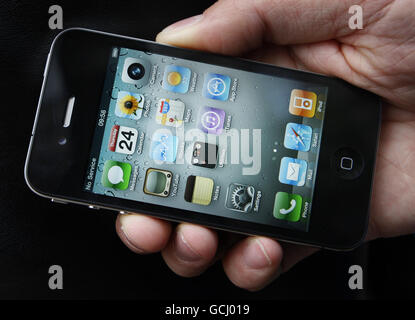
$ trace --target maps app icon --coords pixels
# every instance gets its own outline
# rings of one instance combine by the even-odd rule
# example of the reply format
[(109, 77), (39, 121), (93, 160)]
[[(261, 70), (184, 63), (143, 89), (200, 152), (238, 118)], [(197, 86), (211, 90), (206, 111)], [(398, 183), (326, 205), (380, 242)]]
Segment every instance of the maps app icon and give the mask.
[(203, 93), (204, 97), (211, 99), (224, 101), (228, 100), (231, 82), (230, 77), (225, 75), (213, 73), (207, 73), (204, 80)]

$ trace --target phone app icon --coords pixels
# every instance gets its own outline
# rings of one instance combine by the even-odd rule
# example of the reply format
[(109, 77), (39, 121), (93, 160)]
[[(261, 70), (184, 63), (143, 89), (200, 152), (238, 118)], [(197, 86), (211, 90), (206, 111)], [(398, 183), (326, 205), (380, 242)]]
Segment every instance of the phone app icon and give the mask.
[(157, 105), (156, 122), (161, 125), (177, 127), (181, 126), (183, 123), (183, 119), (185, 108), (185, 104), (180, 101), (168, 99), (160, 99)]
[(206, 106), (202, 108), (201, 113), (199, 127), (203, 132), (210, 134), (220, 135), (223, 130), (225, 118), (225, 111), (217, 108)]
[(291, 91), (291, 95), (289, 107), (289, 111), (291, 114), (310, 118), (314, 116), (316, 107), (317, 96), (314, 92), (296, 89)]
[(204, 177), (192, 175), (188, 177), (186, 185), (185, 193), (184, 197), (185, 201), (190, 202), (196, 204), (208, 206), (211, 202), (213, 192), (214, 182), (212, 179)]
[(292, 158), (288, 157), (283, 157), (281, 161), (280, 169), (279, 174), (279, 180), (281, 183), (288, 184), (296, 186), (303, 186), (305, 183), (307, 167), (307, 163), (305, 160)]
[(232, 183), (228, 188), (227, 192), (226, 201), (225, 207), (229, 209), (241, 212), (251, 212), (254, 204), (255, 188), (252, 186), (245, 185), (234, 183)]
[(218, 146), (214, 144), (204, 143), (205, 142), (196, 141), (193, 146), (192, 159), (192, 165), (199, 166), (212, 169), (216, 167), (217, 162)]
[(124, 126), (114, 125), (111, 130), (109, 139), (108, 148), (110, 151), (119, 153), (128, 154), (133, 154), (135, 150), (138, 135), (138, 131), (134, 128), (126, 127)]
[(310, 150), (312, 133), (312, 128), (308, 125), (293, 123), (287, 123), (285, 134), (284, 142), (284, 146), (289, 149), (301, 151), (306, 151), (306, 152)]
[(119, 117), (128, 119), (137, 120), (141, 118), (144, 105), (144, 96), (140, 94), (124, 91), (120, 91), (118, 94), (117, 104), (115, 110), (115, 115)]
[(109, 188), (113, 188), (119, 190), (126, 190), (128, 187), (130, 179), (132, 168), (130, 164), (122, 162), (110, 160), (108, 160), (105, 162), (101, 181), (102, 185)]
[(153, 160), (167, 162), (175, 162), (176, 158), (178, 146), (178, 138), (167, 131), (159, 130), (153, 134), (151, 141), (150, 150), (150, 156)]
[(188, 91), (191, 75), (191, 70), (185, 67), (173, 65), (168, 65), (165, 70), (162, 84), (162, 88), (169, 91), (179, 93), (185, 93)]
[(210, 99), (225, 101), (228, 99), (230, 88), (231, 83), (231, 79), (229, 76), (215, 73), (207, 73), (204, 79), (203, 92), (203, 96)]
[(146, 173), (143, 191), (147, 194), (162, 197), (166, 197), (169, 195), (172, 178), (172, 173), (169, 171), (158, 169), (153, 168), (149, 168)]
[(275, 196), (273, 211), (273, 216), (278, 219), (296, 222), (300, 220), (302, 204), (302, 198), (300, 195), (283, 192), (278, 192)]

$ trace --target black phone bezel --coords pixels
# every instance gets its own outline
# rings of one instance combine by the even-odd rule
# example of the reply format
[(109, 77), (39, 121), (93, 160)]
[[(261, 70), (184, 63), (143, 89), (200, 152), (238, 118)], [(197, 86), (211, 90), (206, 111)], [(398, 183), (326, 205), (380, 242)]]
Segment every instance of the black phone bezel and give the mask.
[[(338, 79), (215, 54), (163, 45), (152, 42), (89, 30), (76, 28), (63, 31), (53, 42), (43, 85), (25, 168), (26, 181), (32, 190), (43, 196), (121, 211), (139, 212), (175, 221), (185, 221), (247, 234), (257, 234), (327, 248), (342, 250), (354, 248), (364, 239), (368, 222), (369, 208), (380, 124), (380, 99), (374, 95)], [(108, 61), (113, 47), (123, 47), (234, 68), (307, 82), (328, 87), (325, 117), (312, 205), (310, 226), (308, 232), (283, 228), (183, 210), (90, 193), (83, 191), (86, 173)], [(336, 151), (345, 147), (353, 149), (360, 155), (364, 166), (359, 176), (353, 179), (346, 179), (338, 173), (333, 162)], [(70, 128), (63, 128), (62, 124), (67, 100), (75, 95), (77, 106), (74, 111)], [(57, 143), (60, 138), (66, 138), (66, 145)]]

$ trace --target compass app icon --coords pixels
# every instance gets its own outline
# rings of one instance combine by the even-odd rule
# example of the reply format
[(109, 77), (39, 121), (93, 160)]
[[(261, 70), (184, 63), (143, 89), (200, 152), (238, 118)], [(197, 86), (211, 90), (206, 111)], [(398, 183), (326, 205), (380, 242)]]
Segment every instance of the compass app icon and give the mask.
[(203, 95), (207, 98), (217, 100), (226, 101), (228, 98), (230, 89), (231, 79), (229, 76), (220, 74), (212, 73), (207, 73), (205, 76), (203, 90)]
[(285, 148), (295, 150), (308, 152), (310, 149), (312, 134), (312, 128), (308, 125), (293, 123), (288, 123), (286, 127), (284, 142)]

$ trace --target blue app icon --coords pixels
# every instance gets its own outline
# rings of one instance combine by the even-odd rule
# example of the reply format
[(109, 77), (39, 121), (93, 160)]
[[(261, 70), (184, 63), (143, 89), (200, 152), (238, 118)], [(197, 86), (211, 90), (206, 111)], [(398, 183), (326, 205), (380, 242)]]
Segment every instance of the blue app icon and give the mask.
[(153, 160), (165, 162), (174, 162), (176, 159), (177, 150), (178, 146), (178, 141), (177, 137), (167, 132), (163, 131), (164, 132), (156, 132), (152, 137), (150, 148), (150, 156)]
[(303, 186), (305, 183), (307, 167), (307, 163), (305, 160), (292, 158), (288, 157), (283, 157), (281, 161), (280, 169), (279, 174), (279, 181), (282, 183), (297, 186)]
[(288, 123), (286, 127), (284, 142), (284, 146), (289, 149), (301, 151), (309, 151), (310, 149), (312, 133), (312, 128), (308, 125), (293, 123)]
[(225, 101), (228, 99), (230, 88), (231, 82), (231, 78), (225, 75), (213, 73), (207, 73), (205, 76), (203, 90), (203, 96), (210, 99)]
[(162, 84), (162, 88), (169, 91), (179, 93), (184, 93), (188, 92), (191, 75), (191, 70), (185, 67), (173, 65), (168, 65), (165, 70)]

